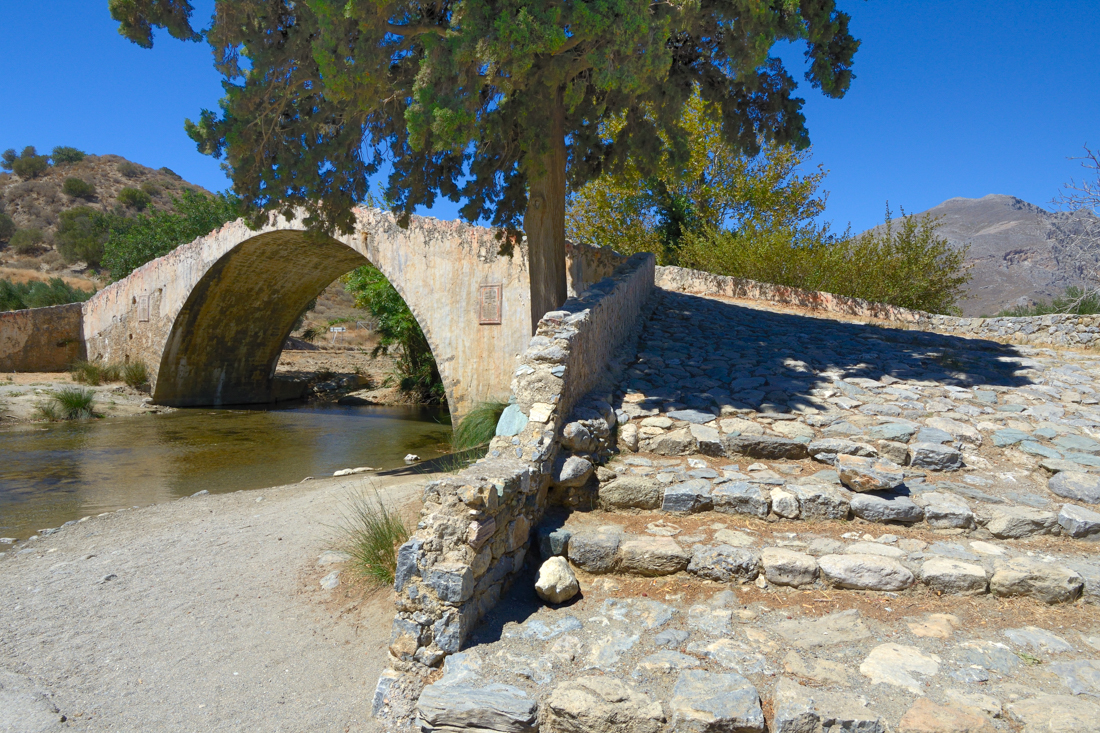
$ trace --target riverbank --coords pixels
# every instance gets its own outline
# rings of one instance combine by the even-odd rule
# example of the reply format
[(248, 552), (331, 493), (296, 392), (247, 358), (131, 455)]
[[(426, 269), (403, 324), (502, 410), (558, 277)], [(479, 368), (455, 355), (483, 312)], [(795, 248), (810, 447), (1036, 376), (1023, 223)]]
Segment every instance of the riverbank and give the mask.
[[(367, 478), (321, 479), (295, 485), (218, 495), (205, 495), (89, 519), (46, 537), (18, 544), (0, 559), (0, 729), (20, 731), (208, 731), (379, 731), (370, 717), (371, 693), (385, 663), (394, 603), (390, 589), (368, 592), (352, 583), (327, 551), (348, 496), (357, 491), (377, 489), (383, 500), (415, 517), (422, 486), (434, 477), (400, 469)], [(339, 586), (322, 590), (320, 579), (339, 571)]]

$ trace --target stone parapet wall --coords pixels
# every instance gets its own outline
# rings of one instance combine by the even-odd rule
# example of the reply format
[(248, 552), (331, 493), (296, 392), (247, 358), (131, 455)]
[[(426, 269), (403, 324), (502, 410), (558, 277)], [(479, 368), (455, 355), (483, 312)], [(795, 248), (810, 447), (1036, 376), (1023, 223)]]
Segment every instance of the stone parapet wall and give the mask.
[(1076, 348), (1100, 348), (1100, 316), (1057, 315), (983, 318), (940, 315), (817, 291), (811, 291), (676, 267), (656, 267), (656, 285), (663, 289), (699, 295), (712, 295), (805, 308), (813, 311), (843, 315), (878, 322), (895, 327), (992, 340), (1007, 343)]
[(82, 333), (82, 303), (4, 312), (0, 312), (0, 372), (55, 372), (67, 370), (73, 361), (83, 358), (85, 354)]
[[(523, 566), (533, 529), (540, 522), (554, 487), (582, 483), (592, 475), (593, 465), (586, 457), (562, 455), (561, 431), (566, 419), (586, 394), (604, 384), (617, 351), (638, 329), (654, 287), (654, 257), (642, 253), (626, 260), (616, 271), (541, 319), (530, 345), (519, 361), (512, 384), (512, 399), (486, 457), (459, 474), (428, 484), (417, 531), (399, 550), (395, 585), (397, 610), (390, 649), (396, 667), (407, 670), (438, 666), (445, 656), (457, 652), (477, 621), (492, 608)], [(615, 412), (604, 402), (604, 439), (614, 427)], [(384, 676), (381, 685), (393, 680)]]
[(616, 269), (629, 258), (608, 247), (598, 247), (566, 240), (566, 263), (569, 297), (575, 297), (581, 293), (589, 286), (613, 274)]

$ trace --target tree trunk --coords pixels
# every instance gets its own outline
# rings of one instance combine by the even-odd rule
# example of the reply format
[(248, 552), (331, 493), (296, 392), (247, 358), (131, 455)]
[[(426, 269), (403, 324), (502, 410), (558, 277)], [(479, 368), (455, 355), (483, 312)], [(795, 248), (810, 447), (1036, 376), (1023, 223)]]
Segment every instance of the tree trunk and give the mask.
[(547, 147), (529, 169), (529, 197), (524, 219), (524, 228), (527, 238), (530, 282), (532, 334), (543, 314), (561, 306), (567, 298), (565, 251), (565, 182), (566, 152), (564, 136), (564, 107), (563, 90), (558, 90), (547, 111), (550, 116), (550, 137)]

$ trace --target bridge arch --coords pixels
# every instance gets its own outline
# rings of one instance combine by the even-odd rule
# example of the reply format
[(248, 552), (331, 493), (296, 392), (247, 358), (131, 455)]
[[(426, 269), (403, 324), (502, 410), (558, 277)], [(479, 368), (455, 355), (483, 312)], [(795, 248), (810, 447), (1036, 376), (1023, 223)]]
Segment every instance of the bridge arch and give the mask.
[[(176, 406), (263, 403), (279, 398), (274, 373), (285, 340), (304, 306), (340, 275), (369, 262), (383, 272), (409, 305), (436, 356), (452, 416), (461, 417), (477, 402), (506, 396), (516, 358), (531, 336), (530, 291), (525, 258), (501, 256), (493, 232), (460, 223), (416, 217), (408, 229), (400, 229), (391, 213), (365, 208), (356, 210), (357, 226), (352, 234), (332, 237), (307, 232), (302, 222), (279, 219), (256, 231), (237, 221), (143, 266), (128, 277), (103, 289), (84, 306), (84, 337), (88, 358), (115, 361), (143, 360), (150, 368), (154, 402)], [(499, 295), (499, 309), (487, 316), (486, 299)]]

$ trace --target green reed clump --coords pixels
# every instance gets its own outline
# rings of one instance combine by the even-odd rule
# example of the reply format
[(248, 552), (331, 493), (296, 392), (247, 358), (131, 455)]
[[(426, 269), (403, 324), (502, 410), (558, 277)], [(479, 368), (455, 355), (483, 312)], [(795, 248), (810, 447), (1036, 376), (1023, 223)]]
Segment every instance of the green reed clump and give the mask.
[(50, 395), (47, 401), (37, 406), (37, 411), (41, 417), (51, 420), (67, 420), (88, 419), (94, 417), (94, 411), (95, 395), (93, 391), (78, 387), (68, 387)]
[(372, 496), (360, 491), (352, 495), (345, 506), (341, 522), (337, 528), (338, 538), (337, 547), (351, 556), (350, 567), (371, 586), (391, 585), (394, 581), (398, 548), (409, 538), (410, 528), (400, 514), (385, 505), (375, 489)]
[(477, 404), (461, 421), (453, 433), (452, 446), (455, 450), (460, 451), (489, 443), (495, 435), (496, 427), (501, 415), (508, 403), (496, 402), (483, 402)]
[(121, 375), (122, 379), (127, 385), (136, 390), (142, 389), (148, 386), (149, 380), (149, 372), (147, 367), (143, 361), (133, 361), (125, 364), (121, 370)]

